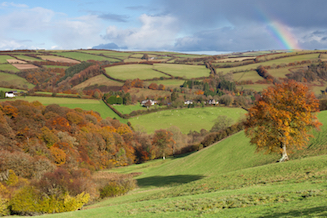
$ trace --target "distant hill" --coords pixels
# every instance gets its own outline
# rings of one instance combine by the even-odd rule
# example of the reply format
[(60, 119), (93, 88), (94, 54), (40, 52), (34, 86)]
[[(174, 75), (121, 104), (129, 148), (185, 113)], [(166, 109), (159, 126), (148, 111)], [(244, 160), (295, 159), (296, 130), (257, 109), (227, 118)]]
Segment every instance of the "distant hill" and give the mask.
[(125, 47), (119, 47), (117, 44), (113, 43), (109, 43), (107, 44), (102, 44), (92, 47), (92, 49), (110, 49), (108, 50), (115, 49), (127, 49), (126, 45)]

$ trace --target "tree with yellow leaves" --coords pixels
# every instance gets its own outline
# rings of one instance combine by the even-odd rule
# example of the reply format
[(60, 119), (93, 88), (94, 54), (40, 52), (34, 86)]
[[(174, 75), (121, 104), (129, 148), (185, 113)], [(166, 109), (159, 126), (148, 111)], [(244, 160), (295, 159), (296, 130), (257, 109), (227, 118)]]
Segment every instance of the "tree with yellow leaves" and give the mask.
[(251, 138), (251, 143), (257, 145), (257, 151), (264, 150), (268, 152), (277, 152), (282, 155), (280, 162), (288, 160), (287, 149), (301, 149), (309, 141), (309, 137), (313, 137), (308, 132), (313, 128), (318, 128), (321, 124), (317, 119), (316, 114), (319, 110), (319, 102), (315, 97), (313, 93), (308, 91), (308, 87), (292, 80), (272, 87), (270, 87), (262, 92), (262, 96), (248, 112), (245, 124), (245, 134)]

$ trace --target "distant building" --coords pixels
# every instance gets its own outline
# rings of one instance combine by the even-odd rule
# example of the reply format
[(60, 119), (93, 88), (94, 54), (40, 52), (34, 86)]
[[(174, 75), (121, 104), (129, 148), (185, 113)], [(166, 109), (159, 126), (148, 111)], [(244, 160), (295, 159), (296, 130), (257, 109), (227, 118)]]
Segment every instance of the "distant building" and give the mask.
[(143, 100), (141, 103), (142, 107), (143, 106), (149, 101), (150, 101), (151, 105), (152, 106), (158, 103), (156, 102), (158, 101), (152, 100)]
[(207, 104), (209, 104), (216, 105), (220, 103), (217, 101), (214, 100), (216, 99), (212, 99), (208, 100)]
[(186, 105), (193, 104), (193, 101), (191, 100), (187, 100), (183, 103)]
[(15, 96), (16, 93), (17, 95), (17, 91), (10, 91), (5, 93), (5, 97), (10, 98), (16, 97)]

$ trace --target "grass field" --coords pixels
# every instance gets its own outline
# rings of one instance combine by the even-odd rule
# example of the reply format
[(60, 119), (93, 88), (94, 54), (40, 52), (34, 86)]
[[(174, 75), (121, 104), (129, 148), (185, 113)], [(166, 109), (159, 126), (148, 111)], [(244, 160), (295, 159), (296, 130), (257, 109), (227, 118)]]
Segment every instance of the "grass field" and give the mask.
[(149, 79), (157, 77), (157, 78), (164, 77), (168, 77), (168, 76), (159, 72), (151, 70), (154, 68), (153, 67), (152, 65), (142, 64), (131, 64), (129, 65), (125, 65), (110, 67), (106, 68), (106, 71), (111, 77), (120, 79), (125, 80), (130, 79), (134, 79), (138, 78), (142, 80), (145, 79)]
[(5, 71), (19, 72), (19, 70), (15, 67), (10, 64), (0, 64), (0, 70)]
[(238, 108), (216, 107), (206, 107), (202, 108), (192, 108), (169, 110), (161, 111), (149, 114), (131, 118), (130, 121), (134, 127), (139, 126), (144, 128), (148, 133), (152, 133), (156, 130), (161, 129), (166, 129), (172, 126), (176, 126), (180, 128), (181, 132), (185, 134), (189, 133), (190, 130), (195, 130), (199, 132), (202, 129), (210, 130), (214, 124), (214, 120), (220, 115), (225, 115), (231, 118), (236, 121), (245, 114), (245, 110)]
[(113, 105), (113, 107), (121, 113), (124, 114), (129, 114), (133, 111), (140, 110), (145, 110), (148, 108), (144, 107), (143, 107), (139, 104), (141, 103), (138, 103), (134, 105)]
[(261, 65), (264, 66), (272, 66), (273, 64), (277, 65), (284, 64), (292, 63), (296, 61), (309, 60), (313, 60), (318, 59), (319, 54), (309, 54), (307, 55), (299, 55), (285, 58), (267, 61), (265, 62), (258, 63), (247, 65), (237, 67), (227, 68), (217, 68), (216, 71), (219, 72), (224, 72), (222, 73), (241, 71), (255, 69), (259, 66)]
[(69, 67), (67, 66), (62, 66), (48, 65), (43, 65), (44, 67), (49, 68), (61, 68), (66, 69)]
[[(101, 101), (97, 100), (89, 99), (83, 99), (65, 98), (43, 97), (28, 96), (26, 97), (17, 97), (14, 99), (9, 99), (10, 100), (10, 101), (19, 100), (30, 101), (28, 102), (38, 101), (44, 105), (55, 104), (73, 109), (76, 108), (80, 108), (84, 110), (91, 110), (99, 112), (102, 118), (111, 117), (111, 118), (115, 118), (119, 120), (124, 123), (127, 123), (127, 120), (121, 118), (117, 115), (107, 106)], [(4, 100), (0, 100), (0, 102), (3, 101), (7, 101), (8, 99), (5, 99)]]
[(170, 87), (174, 88), (176, 87), (180, 87), (184, 82), (184, 80), (158, 80), (156, 81), (152, 81), (144, 82), (148, 85), (150, 85), (152, 83), (161, 84), (165, 85), (166, 88)]
[(169, 74), (173, 76), (184, 77), (188, 79), (200, 77), (208, 77), (210, 74), (210, 70), (205, 67), (206, 66), (192, 65), (172, 64), (154, 64), (154, 68), (158, 70), (162, 71)]
[(102, 56), (92, 55), (81, 52), (57, 52), (53, 54), (56, 54), (65, 57), (75, 59), (81, 61), (93, 60), (100, 61), (105, 61), (105, 60), (113, 62), (117, 62), (119, 60), (104, 57)]
[(24, 88), (29, 88), (29, 89), (34, 87), (34, 85), (30, 83), (25, 79), (16, 75), (12, 74), (2, 73), (0, 71), (0, 85), (5, 85), (3, 86), (10, 85), (14, 85), (15, 87)]
[(137, 63), (141, 62), (145, 62), (146, 60), (138, 58), (128, 58), (123, 60), (125, 61), (123, 62), (127, 63), (134, 62), (139, 62)]
[(13, 57), (6, 55), (0, 55), (0, 64), (7, 63), (8, 63), (7, 60), (8, 59), (13, 59)]
[(16, 58), (21, 59), (27, 61), (44, 61), (41, 59), (39, 59), (27, 56), (23, 55), (15, 55)]
[(136, 95), (137, 97), (141, 97), (143, 95), (144, 98), (151, 97), (149, 96), (154, 96), (159, 97), (159, 96), (163, 97), (166, 96), (170, 96), (171, 94), (171, 92), (169, 91), (153, 90), (149, 89), (137, 88), (131, 88), (128, 92), (132, 95)]
[(234, 73), (233, 75), (233, 79), (238, 82), (243, 81), (251, 80), (251, 81), (255, 82), (259, 80), (263, 80), (264, 79), (260, 76), (258, 74), (256, 71), (248, 71), (246, 72)]
[(270, 84), (250, 84), (246, 85), (240, 85), (236, 87), (239, 89), (251, 89), (255, 91), (263, 91), (261, 90), (266, 89), (270, 86), (272, 85)]
[(103, 85), (108, 86), (121, 86), (124, 84), (122, 83), (108, 79), (108, 78), (101, 74), (101, 75), (96, 76), (89, 79), (73, 87), (73, 89), (84, 89), (84, 88), (92, 85), (96, 85), (97, 84), (99, 86)]
[(133, 53), (123, 52), (110, 51), (98, 50), (81, 50), (80, 52), (95, 54), (102, 54), (108, 56), (116, 57), (121, 59), (125, 59), (126, 58)]
[[(276, 154), (267, 155), (255, 152), (255, 146), (250, 144), (243, 131), (225, 139), (216, 144), (194, 153), (164, 160), (159, 159), (141, 164), (114, 169), (109, 172), (127, 173), (140, 172), (143, 173), (136, 178), (139, 187), (124, 196), (110, 198), (92, 205), (86, 206), (85, 210), (59, 214), (43, 215), (39, 217), (121, 217), (229, 217), (259, 217), (263, 218), (274, 217), (327, 217), (327, 193), (326, 188), (327, 182), (326, 178), (327, 166), (326, 157), (327, 148), (326, 137), (327, 130), (325, 126), (320, 133), (314, 132), (315, 138), (310, 141), (308, 148), (302, 150), (301, 156), (296, 152), (290, 155), (291, 161), (283, 163), (276, 163), (280, 156)], [(318, 115), (319, 120), (326, 126), (327, 122), (327, 110)], [(317, 153), (311, 153), (312, 150), (320, 151)]]

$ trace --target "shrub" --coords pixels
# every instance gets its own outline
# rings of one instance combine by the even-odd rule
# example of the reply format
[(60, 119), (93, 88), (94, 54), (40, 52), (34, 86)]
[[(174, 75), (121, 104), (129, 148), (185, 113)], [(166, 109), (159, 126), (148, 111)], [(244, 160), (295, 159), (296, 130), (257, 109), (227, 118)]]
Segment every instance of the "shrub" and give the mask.
[(23, 188), (13, 196), (9, 203), (11, 210), (12, 214), (27, 215), (34, 215), (44, 213), (53, 213), (73, 211), (78, 209), (88, 202), (89, 198), (89, 195), (84, 193), (84, 192), (80, 194), (75, 197), (71, 197), (68, 193), (58, 196), (52, 195), (46, 197), (42, 196), (40, 192), (35, 188), (31, 186), (27, 186)]
[(122, 195), (126, 193), (131, 190), (133, 190), (136, 186), (136, 181), (133, 179), (127, 179), (123, 180), (116, 180), (109, 181), (109, 182), (106, 186), (101, 189), (100, 190), (100, 198), (111, 197)]
[(8, 202), (8, 200), (1, 197), (1, 194), (0, 196), (0, 216), (4, 216), (9, 215)]

